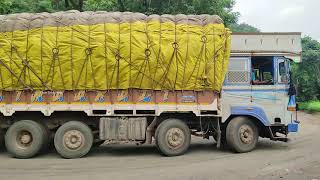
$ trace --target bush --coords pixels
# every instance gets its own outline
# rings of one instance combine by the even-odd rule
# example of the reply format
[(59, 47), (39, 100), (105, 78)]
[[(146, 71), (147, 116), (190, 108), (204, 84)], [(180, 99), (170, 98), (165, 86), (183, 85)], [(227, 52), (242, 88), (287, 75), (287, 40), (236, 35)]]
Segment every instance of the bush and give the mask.
[(320, 101), (310, 101), (312, 102), (307, 102), (299, 103), (299, 107), (300, 109), (310, 113), (319, 112), (320, 112)]

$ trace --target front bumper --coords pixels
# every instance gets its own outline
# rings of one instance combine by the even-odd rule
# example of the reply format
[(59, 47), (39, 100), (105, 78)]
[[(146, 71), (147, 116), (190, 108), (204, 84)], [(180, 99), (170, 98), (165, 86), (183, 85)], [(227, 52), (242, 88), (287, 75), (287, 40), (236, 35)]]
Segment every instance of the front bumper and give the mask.
[(287, 132), (290, 132), (288, 133), (293, 132), (298, 132), (299, 123), (294, 122), (289, 124), (288, 124), (287, 128)]

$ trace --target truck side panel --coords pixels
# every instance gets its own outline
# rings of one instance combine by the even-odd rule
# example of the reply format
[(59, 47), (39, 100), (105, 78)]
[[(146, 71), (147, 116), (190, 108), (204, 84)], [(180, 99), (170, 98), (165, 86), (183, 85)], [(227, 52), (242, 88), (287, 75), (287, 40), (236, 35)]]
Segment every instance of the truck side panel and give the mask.
[(149, 116), (159, 115), (163, 112), (177, 111), (192, 112), (196, 115), (218, 115), (219, 94), (213, 91), (203, 91), (199, 92), (195, 91), (165, 91), (143, 90), (129, 89), (131, 90), (90, 91), (16, 91), (10, 92), (4, 91), (0, 91), (0, 112), (6, 116), (10, 116), (17, 111), (41, 111), (45, 116), (49, 116), (56, 111), (82, 111), (86, 112), (88, 116), (106, 116), (141, 115), (151, 115)]

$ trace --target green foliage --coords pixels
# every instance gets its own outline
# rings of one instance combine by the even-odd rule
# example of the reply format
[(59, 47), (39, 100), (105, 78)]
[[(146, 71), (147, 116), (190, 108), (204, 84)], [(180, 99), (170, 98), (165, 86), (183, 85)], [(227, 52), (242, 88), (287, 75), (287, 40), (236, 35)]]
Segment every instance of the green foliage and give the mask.
[(319, 112), (320, 112), (320, 101), (310, 101), (312, 102), (307, 102), (299, 103), (299, 109), (303, 110), (310, 113)]
[(107, 0), (109, 1), (103, 0), (88, 0), (84, 2), (84, 6), (85, 10), (92, 11), (104, 10), (105, 11), (116, 11), (117, 9), (117, 2), (114, 0)]
[(0, 14), (8, 14), (11, 6), (12, 5), (12, 1), (10, 0), (1, 0), (0, 3)]
[(245, 23), (240, 23), (242, 24), (231, 24), (230, 26), (230, 30), (231, 28), (232, 32), (260, 32), (260, 30), (250, 25)]
[(224, 20), (227, 25), (232, 24), (236, 22), (240, 13), (232, 12), (232, 9), (235, 3), (235, 0), (0, 0), (0, 14), (4, 14), (26, 12), (48, 12), (61, 11), (70, 9), (74, 9), (88, 11), (88, 10), (93, 11), (101, 10), (108, 11), (124, 11), (139, 12), (147, 14), (209, 14), (215, 14), (220, 16)]
[(320, 43), (312, 38), (307, 36), (302, 39), (302, 46), (303, 50), (302, 57), (302, 62), (298, 64), (294, 64), (292, 69), (293, 71), (293, 77), (295, 82), (298, 86), (298, 100), (301, 101), (306, 101), (319, 100), (320, 98)]
[(25, 12), (51, 12), (53, 11), (52, 4), (50, 1), (46, 0), (1, 0), (0, 3), (0, 14), (20, 13)]
[(176, 1), (170, 0), (111, 0), (107, 1), (101, 0), (87, 0), (84, 5), (84, 10), (96, 10), (119, 11), (124, 11), (139, 12), (147, 14), (183, 14), (216, 14), (220, 16), (225, 22), (227, 24), (235, 23), (237, 20), (239, 14), (231, 11), (236, 1), (232, 0), (174, 0)]

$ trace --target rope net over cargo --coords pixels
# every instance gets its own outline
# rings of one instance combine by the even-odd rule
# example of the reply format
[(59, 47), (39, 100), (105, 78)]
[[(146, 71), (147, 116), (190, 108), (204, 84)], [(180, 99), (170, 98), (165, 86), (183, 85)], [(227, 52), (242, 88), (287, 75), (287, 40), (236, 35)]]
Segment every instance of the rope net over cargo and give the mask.
[(0, 16), (0, 90), (8, 91), (29, 89), (34, 90), (103, 90), (136, 88), (141, 89), (166, 90), (211, 90), (220, 91), (222, 86), (230, 55), (230, 33), (218, 16), (206, 15), (154, 15), (148, 16), (139, 13), (101, 12), (89, 12), (67, 11), (67, 12), (31, 14), (24, 13)]

